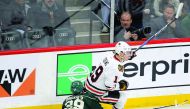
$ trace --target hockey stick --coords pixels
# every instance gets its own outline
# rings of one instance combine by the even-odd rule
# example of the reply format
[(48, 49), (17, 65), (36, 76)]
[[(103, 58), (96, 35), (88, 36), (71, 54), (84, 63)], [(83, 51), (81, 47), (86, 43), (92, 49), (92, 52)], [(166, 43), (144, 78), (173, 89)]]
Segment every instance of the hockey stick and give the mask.
[(181, 16), (182, 9), (184, 4), (182, 3), (180, 3), (178, 7), (178, 9), (175, 17), (172, 21), (168, 23), (162, 28), (152, 36), (149, 38), (142, 44), (136, 49), (133, 51), (135, 52), (139, 50), (140, 49), (154, 38), (157, 36), (159, 35), (157, 34), (159, 34), (167, 28), (168, 26), (169, 25), (179, 18), (180, 14)]
[(185, 101), (179, 104), (171, 105), (158, 107), (156, 108), (152, 108), (155, 109), (160, 109), (170, 107), (181, 105), (187, 104), (186, 103), (190, 100), (185, 100)]

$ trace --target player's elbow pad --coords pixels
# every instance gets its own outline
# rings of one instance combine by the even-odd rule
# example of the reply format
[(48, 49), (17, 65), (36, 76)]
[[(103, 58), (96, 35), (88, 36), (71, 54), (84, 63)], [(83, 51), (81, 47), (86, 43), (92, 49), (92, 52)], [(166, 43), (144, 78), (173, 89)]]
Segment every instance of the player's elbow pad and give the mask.
[(121, 91), (127, 90), (129, 83), (127, 81), (123, 80), (119, 81), (119, 86)]

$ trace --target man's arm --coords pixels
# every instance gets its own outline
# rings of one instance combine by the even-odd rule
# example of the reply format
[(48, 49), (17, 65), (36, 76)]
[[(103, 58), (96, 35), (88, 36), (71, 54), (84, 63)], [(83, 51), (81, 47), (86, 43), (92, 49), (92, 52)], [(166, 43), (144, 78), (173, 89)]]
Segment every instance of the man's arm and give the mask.
[(183, 28), (178, 20), (177, 22), (176, 20), (176, 27), (174, 29), (174, 35), (175, 33), (178, 38), (182, 38), (187, 37), (185, 35), (185, 31), (181, 28)]

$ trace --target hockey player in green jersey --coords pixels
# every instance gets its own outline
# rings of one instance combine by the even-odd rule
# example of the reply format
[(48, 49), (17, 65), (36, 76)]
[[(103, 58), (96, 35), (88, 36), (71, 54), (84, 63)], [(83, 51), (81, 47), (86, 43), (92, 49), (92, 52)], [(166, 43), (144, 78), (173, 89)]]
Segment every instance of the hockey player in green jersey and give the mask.
[(63, 109), (104, 109), (101, 106), (101, 104), (99, 104), (99, 100), (95, 98), (92, 98), (88, 93), (84, 93), (83, 90), (84, 88), (82, 82), (78, 81), (74, 81), (73, 83), (72, 81), (71, 87), (72, 95), (66, 98), (63, 103), (62, 108)]

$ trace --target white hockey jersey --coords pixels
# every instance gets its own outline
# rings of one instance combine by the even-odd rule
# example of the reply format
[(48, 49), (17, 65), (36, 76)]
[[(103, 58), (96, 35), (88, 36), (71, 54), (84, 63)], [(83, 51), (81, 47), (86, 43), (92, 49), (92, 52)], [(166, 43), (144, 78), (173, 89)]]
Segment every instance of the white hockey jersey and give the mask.
[(112, 54), (107, 56), (100, 62), (99, 66), (96, 66), (96, 68), (91, 75), (89, 75), (85, 83), (85, 88), (89, 91), (97, 96), (101, 96), (105, 94), (108, 91), (120, 90), (118, 82), (123, 79), (124, 79), (123, 75), (124, 71), (124, 68), (123, 63), (119, 62), (119, 60)]

